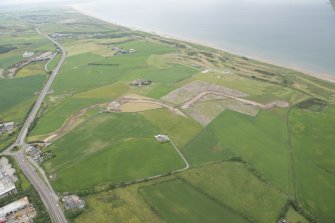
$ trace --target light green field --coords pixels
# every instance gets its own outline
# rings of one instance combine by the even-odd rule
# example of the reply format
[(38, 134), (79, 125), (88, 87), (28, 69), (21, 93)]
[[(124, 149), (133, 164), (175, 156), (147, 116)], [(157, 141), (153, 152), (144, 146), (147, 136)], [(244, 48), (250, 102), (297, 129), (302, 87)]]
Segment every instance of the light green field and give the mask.
[(133, 185), (126, 188), (119, 188), (114, 190), (93, 195), (86, 197), (85, 200), (87, 207), (85, 211), (77, 218), (76, 218), (74, 222), (79, 223), (90, 223), (93, 221), (97, 221), (100, 223), (121, 222), (141, 223), (145, 222), (156, 223), (163, 223), (164, 221), (152, 211), (149, 205), (145, 202), (143, 198), (138, 192), (138, 185)]
[(173, 141), (178, 147), (183, 147), (186, 143), (200, 132), (202, 128), (200, 125), (193, 120), (173, 113), (165, 109), (156, 109), (158, 110), (147, 111), (142, 113), (144, 117), (148, 120), (148, 122), (159, 128), (160, 133), (167, 134)]
[(291, 192), (289, 177), (291, 176), (290, 171), (287, 141), (288, 137), (285, 119), (285, 109), (275, 109), (272, 111), (261, 111), (258, 116), (254, 118), (249, 116), (227, 110), (225, 111), (203, 130), (198, 136), (194, 138), (182, 149), (192, 164), (200, 164), (207, 162), (228, 159), (234, 156), (240, 157), (248, 162), (258, 170), (263, 175), (273, 183), (286, 192)]
[(40, 74), (45, 74), (46, 72), (44, 70), (44, 66), (46, 62), (35, 62), (37, 63), (32, 63), (26, 66), (18, 72), (15, 76), (16, 77), (25, 77)]
[(250, 219), (260, 223), (275, 223), (278, 217), (279, 212), (284, 206), (286, 202), (286, 196), (276, 189), (270, 184), (261, 181), (250, 171), (242, 164), (233, 162), (223, 162), (223, 163), (207, 165), (193, 169), (189, 171), (179, 174), (182, 179), (184, 179), (199, 190), (223, 204), (243, 214)]
[(164, 173), (184, 167), (184, 164), (170, 143), (160, 144), (156, 142), (153, 136), (158, 132), (156, 127), (147, 122), (142, 116), (137, 114), (126, 113), (124, 114), (109, 114), (99, 115), (83, 124), (62, 138), (50, 147), (56, 157), (45, 163), (44, 166), (48, 173), (53, 173), (57, 176), (53, 184), (58, 191), (71, 191), (87, 189), (100, 185), (111, 183), (117, 183)]
[(187, 184), (179, 180), (172, 181), (161, 183), (146, 187), (141, 190), (146, 199), (159, 213), (167, 223), (183, 222), (188, 223), (198, 223), (207, 222), (228, 223), (232, 222), (237, 223), (247, 223), (249, 221), (239, 215), (235, 212), (221, 205), (214, 200), (196, 190)]
[(294, 109), (290, 116), (290, 126), (292, 130), (292, 142), (295, 165), (297, 189), (297, 195), (300, 202), (302, 202), (303, 207), (309, 210), (323, 222), (332, 222), (335, 218), (335, 205), (334, 201), (335, 193), (335, 178), (334, 173), (335, 163), (333, 158), (335, 154), (334, 147), (335, 143), (334, 132), (335, 119), (335, 110), (334, 106), (329, 106), (325, 111), (321, 112), (301, 111), (303, 110)]

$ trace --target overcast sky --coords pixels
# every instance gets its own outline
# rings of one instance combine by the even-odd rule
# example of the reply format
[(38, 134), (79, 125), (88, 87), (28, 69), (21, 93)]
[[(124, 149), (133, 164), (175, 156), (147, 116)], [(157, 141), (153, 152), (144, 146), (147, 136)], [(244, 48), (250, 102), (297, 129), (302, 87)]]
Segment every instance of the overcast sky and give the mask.
[[(308, 3), (319, 2), (320, 0), (197, 0), (198, 1), (192, 0), (181, 0), (184, 2), (196, 3), (195, 2), (211, 3), (219, 1), (228, 1), (253, 2), (272, 3), (276, 2), (277, 3)], [(36, 3), (61, 2), (76, 3), (87, 2), (106, 1), (104, 0), (1, 0), (0, 3), (1, 5), (12, 4), (32, 3)], [(114, 2), (112, 1), (119, 2), (129, 2), (129, 3), (141, 1), (143, 2), (143, 0), (110, 0), (110, 2)], [(169, 2), (173, 2), (177, 0), (159, 0), (160, 1)], [(146, 3), (152, 1), (157, 3), (158, 0), (150, 0), (145, 0)], [(322, 0), (320, 1), (325, 1), (326, 2), (328, 0)]]

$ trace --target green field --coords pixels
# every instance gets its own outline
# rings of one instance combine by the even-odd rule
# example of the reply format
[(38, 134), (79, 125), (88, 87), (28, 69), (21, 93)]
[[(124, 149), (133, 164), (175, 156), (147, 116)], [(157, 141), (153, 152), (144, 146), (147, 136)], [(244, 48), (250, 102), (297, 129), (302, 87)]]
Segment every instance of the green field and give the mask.
[(334, 106), (330, 106), (322, 112), (302, 111), (304, 110), (294, 109), (290, 117), (290, 124), (292, 131), (292, 141), (295, 163), (297, 190), (297, 195), (299, 200), (306, 209), (311, 210), (312, 214), (318, 217), (323, 222), (332, 222), (335, 218), (335, 205), (334, 201), (335, 193), (335, 178), (334, 174), (335, 162), (333, 158), (335, 154), (334, 148), (335, 142), (334, 134), (335, 116), (335, 110)]
[(223, 222), (245, 223), (250, 222), (245, 219), (233, 211), (221, 205), (214, 200), (201, 193), (188, 185), (179, 180), (175, 180), (146, 187), (142, 189), (142, 193), (151, 204), (159, 213), (165, 221), (169, 223), (180, 222), (191, 223), (212, 222), (225, 223)]
[(140, 114), (124, 114), (109, 114), (99, 115), (87, 121), (62, 138), (50, 147), (56, 157), (45, 163), (44, 166), (49, 174), (55, 174), (57, 176), (53, 184), (58, 191), (70, 191), (88, 189), (100, 185), (111, 183), (117, 183), (164, 173), (184, 167), (184, 164), (170, 143), (160, 144), (155, 141), (153, 136), (160, 132), (158, 129), (146, 121)]
[(279, 213), (286, 203), (286, 195), (282, 193), (272, 185), (261, 180), (255, 176), (253, 172), (249, 170), (242, 164), (234, 162), (224, 162), (218, 164), (210, 165), (206, 165), (200, 168), (195, 168), (189, 171), (181, 173), (180, 177), (185, 180), (199, 190), (226, 206), (242, 214), (247, 218), (256, 222), (263, 223), (276, 222)]
[(287, 142), (287, 129), (285, 119), (285, 109), (276, 109), (272, 111), (262, 111), (256, 118), (230, 111), (225, 111), (219, 116), (196, 137), (189, 142), (183, 149), (189, 160), (194, 164), (201, 164), (207, 162), (227, 159), (236, 156), (240, 157), (248, 162), (258, 170), (264, 176), (279, 187), (284, 191), (289, 192), (290, 188), (289, 177), (291, 176), (289, 170), (289, 160)]

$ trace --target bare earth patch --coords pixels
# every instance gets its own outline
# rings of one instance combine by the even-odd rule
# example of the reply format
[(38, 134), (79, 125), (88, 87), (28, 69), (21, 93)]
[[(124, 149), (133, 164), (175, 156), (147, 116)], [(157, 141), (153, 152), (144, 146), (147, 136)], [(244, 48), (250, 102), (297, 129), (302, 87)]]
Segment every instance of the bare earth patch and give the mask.
[[(181, 105), (188, 101), (192, 100), (196, 96), (205, 92), (216, 92), (219, 94), (228, 95), (236, 97), (244, 97), (248, 96), (248, 95), (240, 91), (228, 88), (218, 85), (206, 82), (200, 81), (194, 81), (188, 84), (187, 84), (182, 87), (175, 90), (171, 92), (167, 95), (161, 98), (164, 100), (172, 103)], [(205, 94), (201, 96), (198, 97), (200, 98), (205, 95)]]
[(126, 110), (128, 109), (132, 110), (141, 109), (137, 111), (142, 111), (155, 109), (160, 108), (166, 108), (175, 114), (187, 117), (181, 110), (175, 107), (170, 105), (167, 103), (156, 100), (142, 96), (134, 94), (133, 94), (122, 97), (116, 101), (111, 102), (108, 106), (108, 111), (113, 112), (131, 112)]

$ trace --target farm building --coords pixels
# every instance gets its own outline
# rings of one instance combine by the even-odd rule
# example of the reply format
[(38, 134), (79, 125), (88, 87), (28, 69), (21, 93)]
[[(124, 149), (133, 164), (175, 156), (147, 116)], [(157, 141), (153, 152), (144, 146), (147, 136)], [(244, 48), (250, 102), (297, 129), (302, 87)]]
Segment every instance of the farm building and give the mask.
[(0, 135), (4, 133), (5, 132), (12, 133), (14, 126), (14, 122), (6, 122), (8, 123), (4, 123), (0, 124)]
[(152, 82), (149, 80), (139, 79), (137, 79), (133, 81), (130, 83), (130, 85), (135, 86), (141, 86), (150, 85)]
[(27, 51), (23, 53), (23, 58), (28, 58), (33, 56), (34, 54), (34, 52), (29, 52)]
[(79, 196), (75, 195), (68, 195), (63, 198), (64, 205), (67, 210), (74, 209), (80, 209), (84, 208), (85, 204), (85, 201), (81, 200)]
[(155, 138), (159, 143), (169, 142), (170, 140), (168, 136), (166, 135), (158, 134), (160, 135), (156, 135)]

